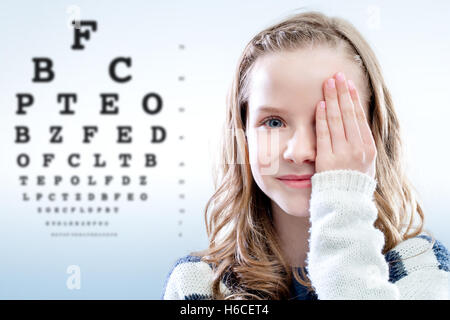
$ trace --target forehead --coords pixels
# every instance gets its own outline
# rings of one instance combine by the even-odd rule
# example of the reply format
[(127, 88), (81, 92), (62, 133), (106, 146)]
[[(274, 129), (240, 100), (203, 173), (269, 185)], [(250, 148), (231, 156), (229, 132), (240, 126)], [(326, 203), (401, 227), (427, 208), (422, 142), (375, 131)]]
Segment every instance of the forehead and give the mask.
[(347, 79), (352, 79), (355, 83), (358, 89), (362, 87), (360, 71), (357, 65), (344, 56), (344, 54), (336, 49), (324, 47), (318, 48), (308, 48), (267, 54), (257, 59), (250, 74), (249, 93), (249, 111), (255, 111), (263, 105), (267, 106), (283, 108), (294, 107), (302, 111), (309, 109), (313, 111), (318, 101), (323, 99), (322, 83), (329, 77), (332, 77), (336, 72), (341, 71), (345, 73)]

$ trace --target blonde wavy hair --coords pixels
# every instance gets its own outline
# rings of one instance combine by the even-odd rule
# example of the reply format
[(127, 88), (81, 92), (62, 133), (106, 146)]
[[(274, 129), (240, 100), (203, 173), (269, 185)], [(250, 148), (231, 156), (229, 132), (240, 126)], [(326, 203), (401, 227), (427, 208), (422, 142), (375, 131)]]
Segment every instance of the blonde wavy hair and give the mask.
[[(384, 233), (385, 239), (384, 254), (401, 242), (423, 232), (424, 214), (417, 200), (418, 193), (406, 176), (404, 153), (399, 123), (388, 88), (384, 82), (380, 66), (374, 53), (362, 36), (351, 24), (342, 18), (330, 17), (315, 11), (294, 14), (282, 21), (260, 32), (248, 43), (240, 57), (234, 79), (227, 98), (226, 120), (223, 127), (219, 165), (214, 173), (215, 192), (205, 206), (205, 222), (210, 245), (205, 251), (192, 253), (201, 256), (202, 260), (213, 266), (214, 274), (212, 285), (213, 299), (288, 299), (293, 278), (312, 291), (311, 283), (302, 269), (299, 275), (297, 268), (289, 265), (281, 249), (279, 239), (272, 223), (271, 202), (255, 183), (250, 169), (247, 143), (244, 135), (246, 123), (249, 81), (249, 75), (256, 60), (264, 54), (283, 51), (300, 49), (306, 46), (327, 46), (338, 49), (360, 67), (367, 87), (369, 108), (369, 122), (377, 148), (376, 169), (377, 186), (373, 197), (379, 214), (374, 226)], [(233, 292), (226, 296), (220, 289), (221, 279), (230, 286)], [(414, 213), (420, 216), (420, 223), (413, 229)]]

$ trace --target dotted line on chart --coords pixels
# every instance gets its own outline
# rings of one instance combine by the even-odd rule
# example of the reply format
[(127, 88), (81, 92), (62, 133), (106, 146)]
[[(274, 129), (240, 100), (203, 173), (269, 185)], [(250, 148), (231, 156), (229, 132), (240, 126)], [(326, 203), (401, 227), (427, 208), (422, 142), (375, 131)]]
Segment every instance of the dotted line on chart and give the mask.
[[(181, 216), (178, 220), (178, 225), (180, 228), (178, 232), (178, 236), (180, 239), (183, 235), (181, 229), (183, 222)], [(185, 81), (185, 75), (180, 75), (177, 80), (181, 82)], [(178, 48), (180, 49), (178, 50), (184, 51), (185, 49), (185, 45), (183, 44), (179, 44)], [(180, 214), (184, 214), (185, 212), (184, 206), (182, 206), (179, 210)], [(185, 194), (181, 192), (179, 195), (180, 200), (181, 199), (185, 199)], [(185, 181), (184, 179), (179, 179), (179, 183), (180, 185), (184, 185)], [(179, 107), (179, 112), (183, 113), (186, 109), (183, 107)], [(180, 167), (184, 167), (186, 165), (185, 164), (182, 160), (179, 164)], [(185, 137), (182, 135), (180, 135), (179, 138), (180, 141), (184, 140)]]

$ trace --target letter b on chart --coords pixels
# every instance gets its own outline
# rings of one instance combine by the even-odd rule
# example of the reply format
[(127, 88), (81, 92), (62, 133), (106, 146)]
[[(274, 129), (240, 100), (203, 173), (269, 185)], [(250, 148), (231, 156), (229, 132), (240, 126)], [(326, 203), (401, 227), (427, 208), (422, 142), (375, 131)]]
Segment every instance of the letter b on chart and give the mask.
[(66, 285), (69, 290), (79, 290), (81, 287), (81, 274), (80, 267), (77, 265), (71, 265), (67, 267), (66, 273), (70, 275), (67, 279), (66, 284)]

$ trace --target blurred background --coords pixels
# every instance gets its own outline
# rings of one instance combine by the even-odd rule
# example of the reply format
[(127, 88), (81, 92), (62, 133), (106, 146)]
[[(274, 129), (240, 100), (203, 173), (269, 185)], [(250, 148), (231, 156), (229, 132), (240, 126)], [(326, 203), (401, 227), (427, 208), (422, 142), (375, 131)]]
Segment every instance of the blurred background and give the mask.
[[(2, 0), (0, 4), (0, 36), (2, 43), (0, 54), (0, 202), (0, 299), (159, 299), (167, 275), (176, 259), (192, 251), (204, 249), (208, 245), (204, 222), (204, 207), (214, 190), (211, 171), (225, 111), (225, 98), (233, 76), (238, 58), (248, 41), (260, 30), (296, 12), (314, 10), (345, 18), (355, 25), (370, 43), (379, 59), (399, 117), (407, 151), (409, 176), (420, 194), (426, 217), (425, 228), (450, 249), (450, 214), (445, 203), (450, 197), (450, 173), (445, 170), (449, 156), (448, 141), (450, 54), (450, 1), (434, 1), (426, 4), (422, 1), (292, 1), (288, 0), (216, 1), (34, 1)], [(69, 22), (74, 19), (97, 21), (97, 30), (81, 41), (85, 50), (71, 50), (75, 33)], [(52, 59), (55, 79), (48, 83), (33, 82), (34, 68), (32, 58), (45, 57)], [(109, 65), (116, 57), (132, 57), (132, 66), (118, 65), (117, 74), (133, 76), (129, 82), (118, 83), (109, 78)], [(149, 93), (157, 93), (163, 100), (162, 110), (153, 116), (142, 110), (142, 99)], [(116, 93), (119, 115), (101, 115), (101, 93)], [(75, 93), (78, 101), (71, 106), (76, 113), (68, 117), (59, 113), (64, 108), (56, 99), (59, 93)], [(34, 102), (25, 115), (16, 115), (18, 93), (32, 93)], [(132, 126), (132, 144), (117, 144), (117, 126)], [(26, 144), (15, 143), (16, 126), (27, 126), (32, 140)], [(167, 134), (164, 143), (151, 143), (151, 126), (163, 126)], [(63, 144), (50, 144), (50, 126), (62, 126)], [(90, 144), (83, 143), (83, 126), (98, 126), (98, 131)], [(66, 160), (73, 152), (80, 155), (80, 166), (72, 169)], [(24, 169), (17, 164), (17, 156), (23, 153), (28, 155), (30, 162)], [(146, 153), (156, 156), (156, 166), (145, 167)], [(129, 167), (121, 167), (120, 153), (130, 154)], [(49, 167), (42, 166), (45, 152), (55, 156)], [(95, 154), (100, 154), (105, 167), (94, 167)], [(120, 198), (102, 200), (101, 193)], [(59, 186), (54, 183), (55, 175), (63, 178)], [(104, 182), (106, 175), (113, 178), (108, 186)], [(123, 176), (130, 178), (129, 184), (122, 185)], [(21, 176), (27, 177), (27, 184), (21, 184)], [(88, 184), (89, 175), (96, 185)], [(55, 194), (55, 201), (49, 198), (48, 194)], [(96, 197), (89, 201), (88, 193)]]

